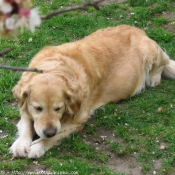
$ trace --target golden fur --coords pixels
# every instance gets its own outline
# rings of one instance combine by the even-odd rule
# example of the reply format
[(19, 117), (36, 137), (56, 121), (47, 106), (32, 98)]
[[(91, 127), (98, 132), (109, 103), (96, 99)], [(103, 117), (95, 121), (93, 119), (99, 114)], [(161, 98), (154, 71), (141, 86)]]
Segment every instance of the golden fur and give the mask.
[[(18, 83), (13, 90), (14, 96), (19, 100), (19, 104), (21, 119), (18, 124), (19, 137), (10, 148), (10, 152), (16, 157), (21, 157), (36, 158), (42, 156), (46, 151), (63, 138), (68, 136), (72, 133), (82, 129), (83, 125), (88, 119), (91, 112), (97, 108), (110, 102), (116, 102), (130, 97), (142, 91), (147, 86), (153, 87), (158, 85), (161, 79), (161, 75), (171, 78), (175, 78), (175, 62), (169, 59), (168, 55), (162, 50), (156, 42), (152, 40), (141, 30), (135, 27), (124, 25), (108, 28), (99, 30), (81, 40), (75, 42), (64, 44), (60, 46), (52, 46), (44, 47), (32, 60), (29, 67), (43, 70), (43, 73), (37, 73), (25, 72)], [(32, 142), (33, 134), (36, 132), (40, 138), (39, 140)]]

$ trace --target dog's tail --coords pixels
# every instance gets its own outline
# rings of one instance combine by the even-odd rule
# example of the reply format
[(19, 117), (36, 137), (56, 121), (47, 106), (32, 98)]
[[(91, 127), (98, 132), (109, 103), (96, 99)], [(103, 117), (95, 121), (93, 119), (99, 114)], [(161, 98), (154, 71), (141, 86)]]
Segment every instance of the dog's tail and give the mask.
[(175, 79), (175, 61), (170, 59), (169, 62), (164, 68), (162, 73), (163, 77), (174, 79)]

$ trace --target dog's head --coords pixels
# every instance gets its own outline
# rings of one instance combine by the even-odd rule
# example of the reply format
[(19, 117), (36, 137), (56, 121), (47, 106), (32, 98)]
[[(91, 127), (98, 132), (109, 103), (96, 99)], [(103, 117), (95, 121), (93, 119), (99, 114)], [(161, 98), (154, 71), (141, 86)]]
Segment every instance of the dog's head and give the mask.
[(35, 75), (31, 78), (27, 78), (24, 75), (15, 87), (14, 87), (12, 91), (14, 95), (19, 101), (19, 105), (21, 112), (21, 117), (26, 117), (26, 112), (28, 117), (34, 122), (34, 129), (37, 134), (42, 138), (48, 138), (53, 136), (60, 132), (61, 126), (61, 121), (66, 119), (62, 118), (75, 115), (79, 110), (81, 105), (82, 97), (79, 89), (78, 93), (78, 87), (76, 87), (76, 84), (72, 84), (66, 80), (60, 77), (54, 76), (52, 74), (46, 73), (40, 74), (34, 73)]

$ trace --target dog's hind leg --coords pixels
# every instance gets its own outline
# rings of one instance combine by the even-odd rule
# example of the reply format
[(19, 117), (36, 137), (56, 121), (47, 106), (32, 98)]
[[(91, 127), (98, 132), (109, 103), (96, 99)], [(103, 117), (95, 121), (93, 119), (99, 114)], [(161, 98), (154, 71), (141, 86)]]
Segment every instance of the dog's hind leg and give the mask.
[(146, 79), (146, 86), (150, 87), (154, 87), (160, 84), (161, 78), (161, 74), (163, 70), (163, 66), (157, 73), (153, 75), (149, 75)]

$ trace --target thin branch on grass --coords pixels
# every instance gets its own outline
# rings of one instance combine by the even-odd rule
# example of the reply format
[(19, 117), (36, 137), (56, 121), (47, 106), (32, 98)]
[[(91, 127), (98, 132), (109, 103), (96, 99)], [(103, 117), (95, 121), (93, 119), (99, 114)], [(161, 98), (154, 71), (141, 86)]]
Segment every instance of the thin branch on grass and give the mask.
[(0, 57), (2, 57), (6, 54), (13, 50), (15, 48), (9, 48), (1, 52), (0, 53)]
[(44, 71), (40, 70), (39, 70), (35, 68), (31, 68), (17, 67), (4, 65), (0, 65), (0, 69), (8, 69), (14, 71), (25, 71), (32, 72), (41, 73)]
[[(70, 128), (69, 130), (64, 130), (58, 133), (57, 135), (63, 134), (67, 132), (67, 131), (71, 131), (72, 130), (77, 129), (77, 127), (72, 127), (74, 128)], [(42, 138), (38, 138), (38, 139), (32, 142), (32, 145), (36, 144), (46, 139)], [(61, 137), (64, 138), (64, 136)]]
[(78, 10), (87, 10), (87, 8), (91, 6), (95, 8), (96, 10), (100, 10), (99, 3), (103, 2), (104, 1), (106, 0), (97, 0), (93, 2), (87, 2), (84, 4), (79, 6), (71, 7), (68, 8), (63, 10), (57, 10), (48, 14), (41, 16), (42, 19), (48, 19), (54, 16), (67, 12)]

